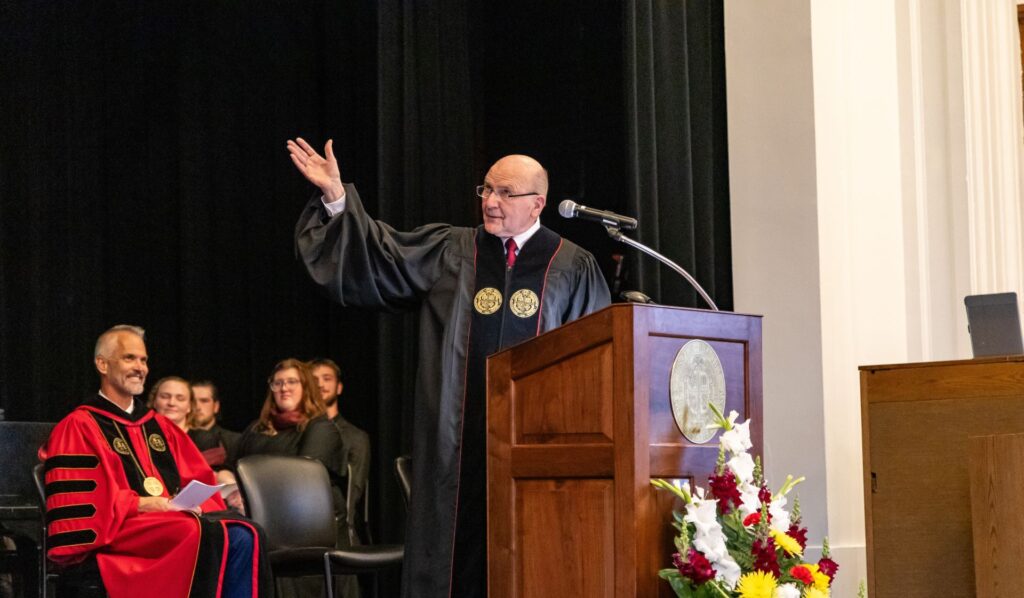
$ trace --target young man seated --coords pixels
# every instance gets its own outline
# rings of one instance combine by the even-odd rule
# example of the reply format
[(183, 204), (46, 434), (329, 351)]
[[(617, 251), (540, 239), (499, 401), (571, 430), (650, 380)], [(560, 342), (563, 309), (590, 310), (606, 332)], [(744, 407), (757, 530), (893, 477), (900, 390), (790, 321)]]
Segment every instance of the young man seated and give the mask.
[(226, 598), (271, 596), (273, 586), (264, 553), (262, 533), (254, 523), (225, 511), (225, 504), (217, 492), (193, 511), (175, 511), (169, 499), (194, 480), (214, 485), (214, 474), (186, 433), (163, 416), (154, 413), (139, 399), (149, 370), (143, 329), (122, 324), (102, 333), (97, 342), (93, 360), (100, 377), (100, 390), (58, 423), (39, 456), (45, 460), (49, 558), (58, 564), (73, 565), (94, 555), (106, 590), (111, 598), (127, 597), (154, 591), (167, 598), (221, 596)]

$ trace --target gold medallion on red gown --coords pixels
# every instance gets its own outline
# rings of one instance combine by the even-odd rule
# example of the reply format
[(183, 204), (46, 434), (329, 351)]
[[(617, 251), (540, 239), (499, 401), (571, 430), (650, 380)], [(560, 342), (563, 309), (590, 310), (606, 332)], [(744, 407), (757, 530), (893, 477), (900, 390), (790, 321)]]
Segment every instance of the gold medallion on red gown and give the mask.
[(151, 496), (161, 496), (164, 488), (162, 483), (156, 477), (148, 476), (144, 479), (143, 486), (146, 492)]

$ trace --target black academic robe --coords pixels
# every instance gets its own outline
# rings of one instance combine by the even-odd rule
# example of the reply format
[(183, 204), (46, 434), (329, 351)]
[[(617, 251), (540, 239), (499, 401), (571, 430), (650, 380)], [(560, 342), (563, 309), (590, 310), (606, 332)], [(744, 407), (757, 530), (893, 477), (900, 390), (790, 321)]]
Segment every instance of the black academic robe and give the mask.
[[(486, 594), (485, 470), (485, 414), (484, 355), (561, 325), (609, 304), (609, 291), (593, 255), (543, 227), (521, 248), (517, 264), (495, 290), (504, 295), (489, 320), (473, 303), (493, 280), (495, 263), (504, 264), (502, 241), (480, 228), (465, 228), (442, 224), (429, 224), (404, 233), (368, 217), (354, 186), (346, 185), (346, 210), (329, 218), (318, 196), (309, 201), (296, 226), (296, 251), (313, 279), (341, 304), (397, 311), (419, 308), (420, 325), (413, 447), (413, 488), (408, 519), (403, 570), (403, 595), (407, 598), (469, 598)], [(519, 287), (518, 276), (527, 263), (540, 273), (529, 282), (539, 304), (530, 310), (532, 329), (525, 330), (524, 321), (508, 314), (512, 291)], [(481, 305), (484, 312), (496, 307), (492, 297)], [(485, 271), (491, 276), (485, 283), (478, 274)]]

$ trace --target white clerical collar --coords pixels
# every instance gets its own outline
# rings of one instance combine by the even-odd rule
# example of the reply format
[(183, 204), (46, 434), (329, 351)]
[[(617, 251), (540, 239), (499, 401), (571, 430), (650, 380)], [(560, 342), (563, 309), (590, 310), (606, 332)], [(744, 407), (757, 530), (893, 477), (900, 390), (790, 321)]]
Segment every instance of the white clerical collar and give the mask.
[[(525, 244), (540, 228), (541, 224), (538, 218), (531, 227), (522, 233), (519, 234), (512, 237), (516, 242), (516, 246), (520, 251)], [(506, 244), (509, 237), (501, 237), (502, 243), (504, 246)]]
[(128, 408), (126, 409), (121, 408), (118, 404), (105, 395), (102, 391), (98, 391), (99, 396), (113, 404), (124, 411), (128, 414), (132, 414), (134, 410), (135, 403), (134, 402), (134, 396)]

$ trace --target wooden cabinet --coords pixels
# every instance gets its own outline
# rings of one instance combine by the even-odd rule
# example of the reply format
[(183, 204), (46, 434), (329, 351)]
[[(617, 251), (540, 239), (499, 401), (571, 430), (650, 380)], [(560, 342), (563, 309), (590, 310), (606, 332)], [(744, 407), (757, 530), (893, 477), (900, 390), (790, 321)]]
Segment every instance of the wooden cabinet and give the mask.
[(936, 596), (975, 596), (969, 455), (969, 437), (1024, 432), (1024, 356), (961, 361), (860, 367), (869, 594), (874, 598), (932, 598)]

